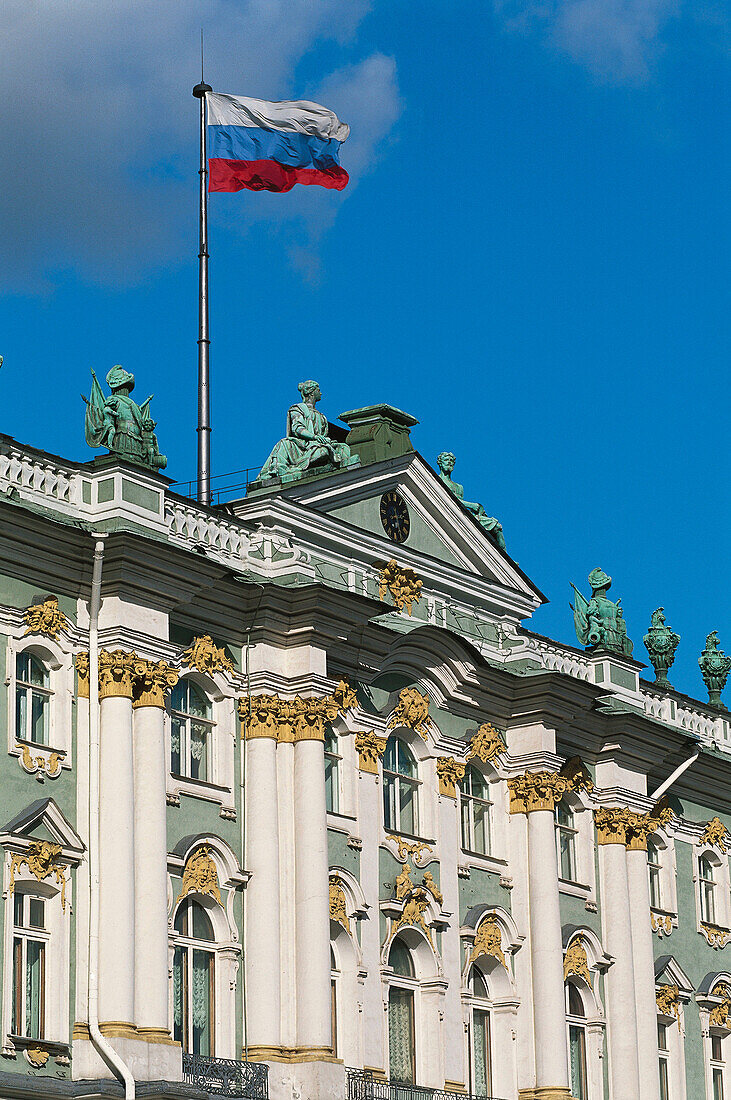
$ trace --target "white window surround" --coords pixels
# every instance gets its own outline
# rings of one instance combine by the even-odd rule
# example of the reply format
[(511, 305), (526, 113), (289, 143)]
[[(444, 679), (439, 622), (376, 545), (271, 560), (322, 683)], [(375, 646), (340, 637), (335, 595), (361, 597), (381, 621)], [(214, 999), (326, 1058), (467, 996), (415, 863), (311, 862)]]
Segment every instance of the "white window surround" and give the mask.
[[(567, 979), (577, 992), (583, 1005), (585, 1034), (587, 1082), (587, 1100), (604, 1100), (602, 1064), (604, 1045), (605, 1018), (599, 999), (592, 988), (579, 976), (571, 974)], [(568, 1047), (568, 1024), (567, 1026), (567, 1049)], [(599, 980), (595, 976), (594, 984)]]
[(596, 883), (594, 823), (592, 807), (586, 804), (577, 793), (569, 793), (564, 796), (574, 816), (574, 825), (577, 831), (575, 837), (575, 852), (577, 881), (573, 882), (559, 878), (558, 882), (559, 892), (572, 896), (583, 898), (587, 902), (596, 902)]
[(204, 781), (173, 775), (170, 770), (171, 744), (171, 723), (169, 707), (165, 710), (165, 731), (167, 771), (167, 783), (166, 792), (169, 803), (178, 804), (181, 793), (220, 805), (225, 816), (233, 816), (235, 812), (235, 753), (236, 739), (239, 735), (239, 723), (236, 709), (237, 691), (223, 674), (204, 675), (195, 671), (181, 670), (181, 679), (188, 679), (205, 694), (211, 704), (212, 722), (209, 736), (208, 753), (208, 779)]
[[(413, 834), (386, 828), (384, 814), (382, 793), (380, 814), (382, 836), (399, 834), (434, 843), (428, 839), (437, 836), (437, 778), (435, 758), (431, 756), (429, 747), (420, 735), (405, 727), (397, 727), (387, 732), (387, 737), (396, 736), (407, 746), (415, 760), (416, 768), (417, 831)], [(379, 770), (379, 777), (383, 785), (384, 758), (382, 758)]]
[(436, 957), (423, 934), (413, 926), (399, 932), (398, 937), (409, 949), (415, 976), (411, 978), (395, 974), (388, 962), (391, 940), (383, 953), (387, 957), (381, 970), (384, 1014), (383, 1047), (385, 1054), (385, 1067), (389, 1066), (389, 1033), (388, 1023), (389, 993), (392, 986), (408, 989), (413, 993), (415, 1061), (415, 1078), (417, 1084), (430, 1088), (443, 1088), (444, 1082), (443, 1054), (441, 1040), (441, 1017), (444, 1011), (444, 1001), (447, 983), (443, 977)]
[[(721, 1028), (708, 1026), (708, 1014), (701, 1011), (701, 1023), (703, 1042), (703, 1051), (706, 1091), (706, 1100), (714, 1100), (713, 1074), (715, 1070), (720, 1071), (723, 1083), (723, 1094), (726, 1099), (731, 1093), (731, 1032)], [(715, 1057), (720, 1052), (721, 1058)]]
[[(665, 1034), (667, 1046), (667, 1053), (665, 1057), (668, 1069), (668, 1100), (685, 1100), (686, 1096), (684, 1039), (685, 1033), (683, 1003), (679, 1007), (679, 1016), (659, 1014), (657, 1018), (659, 1024), (665, 1025)], [(658, 1061), (662, 1055), (658, 1045)]]
[[(9, 637), (6, 649), (6, 678), (7, 748), (10, 756), (21, 757), (25, 746), (33, 759), (41, 755), (47, 760), (54, 751), (60, 754), (61, 768), (72, 769), (72, 710), (74, 703), (74, 678), (73, 653), (51, 639), (34, 637)], [(45, 746), (26, 741), (23, 732), (16, 730), (16, 677), (17, 655), (25, 652), (29, 653), (43, 665), (48, 674), (49, 701), (48, 706), (48, 740)]]
[(677, 904), (676, 858), (674, 838), (659, 830), (652, 834), (660, 864), (659, 879), (661, 898), (661, 907), (651, 906), (651, 912), (660, 916), (669, 916), (674, 924), (677, 925)]
[(715, 919), (711, 925), (724, 930), (731, 930), (731, 886), (728, 857), (718, 852), (718, 850), (708, 845), (693, 845), (693, 880), (696, 909), (697, 927), (699, 933), (704, 934), (702, 929), (701, 888), (699, 869), (699, 862), (702, 857), (706, 857), (713, 866), (715, 874), (714, 902), (715, 910)]
[[(509, 798), (507, 784), (500, 776), (497, 770), (489, 764), (484, 764), (476, 759), (468, 761), (468, 766), (473, 766), (481, 773), (488, 786), (489, 798), (492, 804), (490, 810), (491, 850), (488, 854), (482, 854), (462, 847), (461, 819), (461, 804), (460, 802), (459, 839), (461, 861), (470, 865), (496, 871), (502, 874), (507, 866), (509, 809)], [(461, 790), (458, 784), (459, 795), (461, 799)]]

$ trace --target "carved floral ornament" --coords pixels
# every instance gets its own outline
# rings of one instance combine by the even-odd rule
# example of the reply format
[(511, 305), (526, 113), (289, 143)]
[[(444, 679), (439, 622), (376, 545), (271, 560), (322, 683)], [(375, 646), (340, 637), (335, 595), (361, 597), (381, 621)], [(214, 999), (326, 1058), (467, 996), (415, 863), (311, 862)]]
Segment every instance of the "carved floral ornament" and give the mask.
[(485, 763), (493, 762), (501, 753), (506, 752), (506, 745), (502, 734), (488, 722), (480, 726), (472, 739), (467, 756), (467, 761), (476, 758)]
[(709, 1025), (731, 1030), (731, 989), (727, 982), (719, 982), (713, 988), (711, 992), (712, 997), (720, 998), (720, 1004), (714, 1005), (709, 1014)]
[(396, 845), (398, 852), (398, 859), (404, 864), (409, 857), (416, 866), (423, 866), (426, 855), (431, 854), (432, 850), (431, 846), (427, 843), (415, 841), (407, 841), (402, 837), (389, 834), (386, 839)]
[(420, 600), (423, 583), (411, 569), (399, 567), (395, 559), (391, 559), (381, 570), (379, 578), (379, 599), (384, 600), (387, 593), (390, 593), (395, 607), (401, 612), (405, 607), (408, 613), (412, 615), (412, 604)]
[[(99, 699), (121, 697), (133, 699), (133, 707), (151, 707), (164, 708), (166, 694), (178, 682), (179, 672), (163, 660), (156, 662), (141, 658), (134, 652), (127, 652), (121, 649), (110, 651), (103, 649), (99, 653)], [(88, 698), (90, 670), (88, 651), (76, 654), (74, 661), (78, 677), (78, 697)]]
[(731, 932), (714, 924), (700, 921), (700, 931), (706, 940), (709, 946), (715, 949), (724, 949), (731, 937)]
[(399, 693), (398, 701), (388, 721), (388, 729), (393, 729), (402, 726), (412, 729), (426, 739), (431, 722), (429, 715), (429, 697), (421, 693), (418, 689), (412, 687), (402, 689)]
[(216, 672), (222, 672), (233, 674), (235, 670), (233, 663), (222, 647), (217, 647), (209, 634), (195, 637), (189, 646), (181, 652), (180, 659), (183, 665), (190, 669), (194, 668), (203, 674), (211, 675)]
[(488, 914), (481, 922), (476, 931), (472, 949), (467, 961), (467, 972), (476, 960), (482, 956), (490, 956), (496, 958), (504, 968), (508, 968), (504, 953), (502, 949), (502, 933), (500, 925), (494, 914)]
[(627, 808), (609, 807), (599, 807), (593, 812), (600, 845), (613, 844), (624, 844), (628, 850), (647, 850), (647, 837), (669, 821), (673, 813), (669, 808), (657, 809), (648, 814), (640, 814)]
[(48, 756), (41, 754), (33, 756), (27, 744), (17, 746), (20, 753), (19, 760), (20, 767), (29, 774), (35, 774), (37, 779), (42, 782), (45, 776), (52, 779), (57, 778), (61, 773), (61, 761), (66, 754), (62, 752), (51, 752)]
[(670, 1016), (675, 1016), (676, 1020), (680, 1020), (680, 1006), (681, 1002), (679, 988), (676, 984), (663, 984), (658, 987), (656, 991), (656, 1002), (658, 1011), (661, 1015)]
[(355, 748), (359, 756), (359, 771), (377, 775), (379, 761), (385, 751), (387, 739), (379, 736), (374, 732), (361, 731), (355, 733)]
[(240, 698), (238, 702), (238, 712), (243, 725), (242, 735), (248, 739), (269, 738), (286, 744), (306, 740), (324, 740), (326, 723), (331, 722), (355, 704), (355, 692), (351, 690), (346, 681), (341, 681), (332, 695), (319, 698), (302, 698), (298, 696), (291, 700), (283, 699), (278, 695), (260, 695)]
[(350, 920), (348, 916), (346, 896), (342, 886), (341, 880), (337, 874), (331, 874), (329, 877), (329, 905), (330, 919), (340, 924), (348, 934), (351, 934)]
[(218, 903), (222, 905), (216, 865), (210, 854), (210, 845), (204, 844), (191, 853), (186, 862), (183, 873), (181, 889), (177, 902), (178, 902), (192, 892), (212, 896)]
[(43, 1068), (47, 1063), (50, 1057), (50, 1052), (39, 1045), (34, 1045), (26, 1049), (25, 1055), (29, 1063), (36, 1068)]
[(439, 794), (448, 797), (456, 799), (457, 795), (456, 786), (464, 777), (466, 765), (457, 761), (451, 757), (437, 757), (436, 762)]
[(65, 900), (67, 880), (66, 876), (67, 866), (61, 863), (58, 858), (62, 851), (62, 846), (48, 841), (34, 841), (25, 853), (12, 853), (11, 858), (9, 893), (14, 893), (16, 872), (25, 865), (38, 881), (42, 881), (53, 874), (56, 883), (60, 886), (62, 911), (65, 910)]
[(727, 851), (727, 845), (731, 835), (726, 827), (717, 816), (707, 822), (703, 833), (700, 839), (700, 845), (716, 846), (724, 855)]
[(673, 928), (671, 915), (667, 914), (661, 914), (651, 913), (650, 916), (651, 927), (652, 931), (662, 937), (663, 935), (668, 936), (671, 934)]
[(563, 972), (565, 981), (571, 974), (580, 977), (591, 987), (592, 983), (591, 973), (589, 969), (587, 953), (585, 948), (583, 935), (579, 932), (570, 942), (565, 953)]
[(25, 632), (25, 636), (36, 633), (45, 635), (56, 641), (61, 630), (65, 630), (68, 626), (68, 621), (64, 613), (59, 608), (57, 596), (49, 596), (40, 603), (30, 606), (24, 611), (23, 618), (27, 628)]

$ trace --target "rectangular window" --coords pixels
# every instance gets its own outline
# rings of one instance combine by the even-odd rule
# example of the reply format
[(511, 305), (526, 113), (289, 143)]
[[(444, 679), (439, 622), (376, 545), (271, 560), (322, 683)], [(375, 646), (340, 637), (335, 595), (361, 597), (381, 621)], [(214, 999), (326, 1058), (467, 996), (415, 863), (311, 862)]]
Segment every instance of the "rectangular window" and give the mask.
[(488, 1012), (478, 1009), (473, 1009), (473, 1057), (474, 1095), (479, 1098), (491, 1096), (491, 1066), (490, 1043), (490, 1020)]
[(713, 1089), (713, 1100), (725, 1100), (723, 1073), (723, 1069), (719, 1067), (714, 1067), (712, 1071)]
[(24, 1037), (43, 1039), (45, 1030), (46, 940), (37, 938), (32, 932), (45, 929), (44, 900), (16, 892), (13, 907), (14, 923), (12, 977), (12, 1014), (11, 1029), (13, 1034)]
[(659, 1082), (660, 1100), (670, 1100), (668, 1065), (668, 1058), (663, 1056), (659, 1060)]
[(569, 1025), (569, 1050), (572, 1096), (577, 1100), (587, 1100), (586, 1064), (585, 1033), (583, 1027)]
[(388, 1028), (389, 1036), (389, 1066), (391, 1083), (410, 1084), (415, 1083), (415, 1064), (413, 1002), (413, 992), (409, 990), (391, 986), (389, 994)]

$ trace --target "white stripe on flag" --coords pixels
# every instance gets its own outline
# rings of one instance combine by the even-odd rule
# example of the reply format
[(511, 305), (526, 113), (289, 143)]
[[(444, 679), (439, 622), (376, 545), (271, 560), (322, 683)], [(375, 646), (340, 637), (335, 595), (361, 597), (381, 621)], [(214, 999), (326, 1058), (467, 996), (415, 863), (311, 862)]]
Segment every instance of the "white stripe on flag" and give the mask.
[(207, 120), (209, 125), (233, 125), (289, 132), (297, 132), (325, 139), (334, 139), (341, 142), (349, 136), (349, 126), (339, 120), (335, 113), (318, 104), (306, 101), (286, 101), (272, 102), (217, 93), (208, 93), (206, 99), (208, 111)]

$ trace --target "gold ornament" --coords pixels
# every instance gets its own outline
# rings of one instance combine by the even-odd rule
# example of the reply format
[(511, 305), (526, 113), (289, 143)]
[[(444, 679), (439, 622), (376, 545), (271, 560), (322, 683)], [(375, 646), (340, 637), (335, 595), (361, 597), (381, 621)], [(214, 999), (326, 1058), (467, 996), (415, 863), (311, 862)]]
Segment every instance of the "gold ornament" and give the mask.
[(78, 683), (78, 696), (81, 698), (89, 698), (89, 685), (90, 681), (89, 660), (89, 652), (81, 652), (75, 655), (74, 662), (77, 671)]
[(128, 653), (120, 649), (109, 651), (102, 649), (99, 654), (99, 700), (112, 697), (119, 697), (132, 698), (133, 694), (134, 671), (139, 659), (134, 652)]
[(476, 931), (473, 947), (467, 963), (468, 971), (476, 959), (484, 955), (495, 957), (507, 970), (507, 963), (502, 948), (502, 934), (500, 925), (496, 918), (493, 914), (488, 914), (482, 921)]
[(588, 964), (587, 954), (584, 945), (584, 937), (580, 932), (571, 941), (565, 953), (563, 971), (565, 980), (572, 974), (583, 978), (591, 988), (592, 980)]
[(414, 688), (404, 688), (399, 693), (399, 700), (387, 723), (389, 729), (405, 726), (412, 729), (426, 739), (430, 723), (429, 712), (429, 698)]
[(240, 698), (238, 702), (238, 711), (247, 739), (263, 737), (274, 739), (282, 743), (291, 743), (306, 740), (325, 740), (325, 724), (334, 720), (338, 713), (338, 704), (333, 695), (320, 698), (302, 698), (298, 696), (291, 700), (285, 700), (276, 695), (260, 695)]
[(65, 874), (67, 867), (58, 861), (58, 857), (61, 853), (62, 849), (61, 845), (46, 841), (34, 841), (26, 853), (12, 853), (11, 858), (9, 894), (14, 892), (16, 871), (25, 865), (38, 881), (42, 881), (53, 874), (56, 882), (60, 887), (62, 911), (65, 911), (65, 901), (67, 880)]
[(432, 874), (430, 871), (426, 871), (423, 877), (422, 882), (423, 886), (431, 893), (437, 903), (441, 906), (443, 905), (443, 895), (437, 886)]
[(166, 693), (178, 683), (179, 672), (163, 660), (156, 663), (146, 660), (137, 660), (134, 671), (135, 680), (133, 687), (133, 708), (154, 707), (164, 710)]
[(381, 570), (379, 581), (379, 599), (384, 600), (387, 593), (390, 593), (395, 607), (400, 611), (406, 608), (409, 615), (412, 615), (412, 603), (420, 601), (423, 583), (412, 569), (399, 567), (395, 559), (391, 559)]
[(222, 905), (216, 865), (210, 854), (210, 845), (204, 844), (193, 852), (188, 858), (183, 873), (181, 891), (178, 897), (177, 902), (192, 892), (213, 896), (218, 903)]
[(414, 862), (418, 865), (423, 862), (423, 857), (422, 853), (431, 853), (432, 849), (428, 844), (421, 842), (409, 842), (400, 837), (389, 834), (387, 838), (397, 844), (399, 860), (403, 863), (409, 855), (412, 857)]
[(456, 786), (464, 777), (466, 765), (457, 761), (451, 757), (437, 757), (436, 762), (436, 768), (438, 776), (438, 786), (440, 795), (456, 799), (457, 795)]
[(389, 943), (401, 927), (409, 925), (418, 925), (425, 934), (432, 949), (436, 953), (430, 930), (425, 921), (424, 914), (428, 908), (429, 903), (426, 891), (418, 886), (407, 898), (402, 912), (394, 924), (389, 939)]
[(374, 732), (363, 731), (355, 733), (355, 748), (359, 755), (359, 771), (378, 775), (378, 763), (386, 749), (387, 739), (379, 736)]
[(573, 791), (585, 791), (590, 793), (593, 789), (594, 785), (593, 781), (588, 770), (580, 757), (575, 756), (564, 763), (561, 769), (561, 775), (569, 780)]
[(674, 1015), (679, 1022), (680, 1016), (680, 1000), (679, 989), (677, 985), (664, 984), (659, 986), (656, 992), (656, 1001), (658, 1012), (662, 1015), (670, 1016)]
[(651, 912), (651, 925), (652, 931), (657, 933), (661, 936), (664, 935), (669, 936), (672, 931), (672, 921), (670, 916), (666, 914), (662, 916)]
[(333, 698), (337, 704), (339, 713), (343, 714), (352, 709), (357, 705), (357, 696), (356, 692), (350, 685), (347, 678), (342, 678), (337, 685), (333, 692)]
[(723, 949), (726, 945), (731, 935), (729, 931), (711, 923), (700, 921), (700, 927), (701, 933), (705, 938), (709, 946), (715, 949)]
[(411, 866), (407, 863), (402, 864), (402, 870), (395, 882), (395, 896), (397, 900), (401, 900), (414, 889), (414, 885), (410, 877)]
[(709, 1015), (709, 1022), (711, 1026), (715, 1026), (723, 1028), (727, 1030), (731, 1030), (731, 989), (727, 983), (723, 982), (719, 982), (711, 991), (712, 996), (721, 998), (721, 1003), (712, 1008)]
[(468, 760), (477, 758), (484, 763), (492, 762), (501, 754), (506, 751), (505, 741), (501, 733), (489, 723), (484, 723), (478, 729), (472, 739), (467, 756)]
[(57, 596), (49, 596), (41, 603), (28, 607), (24, 612), (24, 621), (27, 627), (24, 636), (34, 633), (40, 633), (57, 641), (60, 631), (67, 628), (68, 622), (64, 613), (59, 608)]
[(729, 835), (729, 831), (716, 815), (706, 825), (700, 841), (701, 845), (717, 846), (722, 853), (726, 854)]
[(216, 646), (210, 634), (195, 637), (189, 646), (181, 652), (180, 659), (187, 668), (195, 668), (202, 673), (210, 675), (217, 671), (226, 672), (230, 674), (235, 672), (234, 665), (223, 649)]
[(53, 752), (47, 758), (42, 755), (32, 757), (27, 744), (15, 746), (20, 750), (21, 754), (19, 761), (21, 765), (29, 774), (38, 773), (37, 778), (42, 779), (42, 772), (50, 778), (56, 778), (61, 772), (61, 759), (66, 754)]
[(37, 1068), (43, 1068), (47, 1063), (50, 1056), (50, 1052), (37, 1045), (26, 1048), (25, 1054), (30, 1064)]
[(351, 930), (347, 909), (346, 897), (340, 879), (337, 875), (330, 875), (329, 880), (329, 906), (330, 918), (338, 923), (350, 934)]
[(528, 813), (544, 810), (553, 811), (555, 806), (568, 791), (572, 789), (571, 780), (555, 772), (543, 771), (539, 772), (528, 772), (522, 775), (507, 779), (510, 796), (510, 813)]

